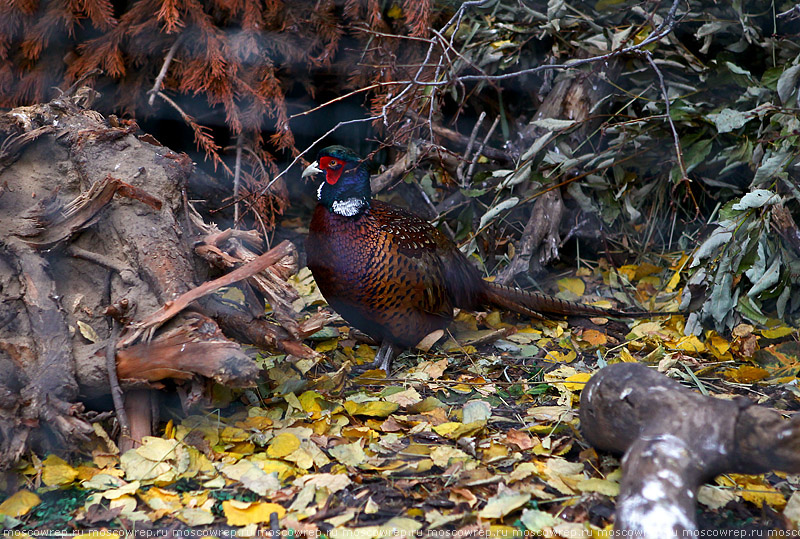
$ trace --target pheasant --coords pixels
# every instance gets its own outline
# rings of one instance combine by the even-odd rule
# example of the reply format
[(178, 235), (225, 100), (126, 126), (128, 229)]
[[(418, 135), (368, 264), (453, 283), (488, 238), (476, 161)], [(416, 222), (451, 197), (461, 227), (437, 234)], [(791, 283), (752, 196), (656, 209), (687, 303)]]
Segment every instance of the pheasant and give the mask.
[(322, 294), (328, 302), (348, 323), (381, 343), (372, 367), (390, 372), (393, 359), (401, 350), (415, 346), (429, 333), (447, 326), (453, 319), (454, 308), (473, 310), (494, 306), (539, 319), (546, 315), (565, 316), (637, 317), (655, 314), (644, 312), (627, 313), (563, 300), (543, 294), (487, 282), (450, 239), (424, 219), (399, 207), (372, 198), (368, 172), (355, 152), (342, 146), (330, 146), (320, 151), (318, 159), (304, 170), (303, 177), (325, 172), (325, 178), (317, 190), (318, 203), (312, 217), (306, 242), (307, 263)]

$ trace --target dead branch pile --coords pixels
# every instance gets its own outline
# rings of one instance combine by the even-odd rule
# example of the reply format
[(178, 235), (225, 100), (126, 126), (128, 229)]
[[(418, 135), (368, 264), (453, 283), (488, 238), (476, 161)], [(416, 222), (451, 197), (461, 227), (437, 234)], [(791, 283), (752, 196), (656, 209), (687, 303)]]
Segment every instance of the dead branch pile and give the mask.
[[(188, 202), (184, 191), (194, 169), (189, 158), (157, 144), (151, 137), (136, 137), (137, 124), (106, 118), (79, 105), (90, 101), (94, 92), (85, 89), (72, 96), (65, 95), (47, 104), (16, 108), (0, 117), (0, 324), (0, 463), (11, 466), (28, 447), (43, 443), (67, 450), (92, 432), (92, 415), (84, 412), (83, 399), (109, 394), (116, 383), (109, 381), (106, 356), (117, 366), (121, 387), (152, 387), (165, 378), (192, 380), (208, 378), (231, 386), (253, 385), (259, 372), (254, 360), (225, 335), (307, 359), (316, 355), (299, 341), (322, 326), (320, 315), (304, 322), (291, 306), (297, 294), (285, 281), (296, 269), (296, 251), (288, 241), (257, 257), (261, 241), (257, 233), (219, 230), (204, 223)], [(223, 304), (210, 293), (240, 281), (246, 300), (240, 307)], [(238, 267), (235, 271), (206, 284), (210, 274)], [(264, 299), (273, 307), (272, 321), (264, 318)]]

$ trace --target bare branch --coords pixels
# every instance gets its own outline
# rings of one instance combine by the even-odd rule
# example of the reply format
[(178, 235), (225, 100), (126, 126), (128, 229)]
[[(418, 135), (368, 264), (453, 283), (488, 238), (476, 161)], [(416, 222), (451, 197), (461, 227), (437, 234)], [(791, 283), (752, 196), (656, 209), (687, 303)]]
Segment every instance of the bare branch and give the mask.
[(166, 75), (169, 67), (173, 59), (178, 46), (182, 40), (183, 34), (181, 34), (175, 41), (170, 48), (167, 53), (159, 73), (155, 80), (153, 87), (149, 92), (150, 96), (148, 102), (148, 106), (153, 106), (156, 95), (159, 93)]

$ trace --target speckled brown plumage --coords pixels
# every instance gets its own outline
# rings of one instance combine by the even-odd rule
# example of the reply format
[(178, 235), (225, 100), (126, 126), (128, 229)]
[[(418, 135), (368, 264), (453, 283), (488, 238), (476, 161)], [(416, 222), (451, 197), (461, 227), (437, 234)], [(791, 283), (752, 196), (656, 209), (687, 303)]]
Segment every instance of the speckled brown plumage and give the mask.
[(478, 271), (446, 236), (422, 218), (393, 205), (371, 199), (368, 175), (353, 152), (340, 147), (330, 147), (320, 153), (320, 169), (313, 165), (304, 173), (326, 172), (326, 182), (321, 185), (318, 194), (320, 202), (314, 211), (306, 244), (308, 265), (323, 295), (332, 307), (351, 325), (382, 342), (376, 363), (388, 371), (395, 353), (401, 348), (412, 347), (432, 331), (446, 327), (452, 321), (454, 308), (473, 310), (488, 306), (497, 306), (537, 318), (547, 315), (568, 316), (641, 316), (649, 313), (624, 313), (557, 299), (543, 294), (528, 292), (484, 281)]
[(318, 204), (312, 219), (306, 244), (308, 264), (323, 295), (334, 309), (353, 326), (379, 340), (387, 339), (404, 347), (414, 346), (428, 333), (444, 327), (452, 320), (454, 307), (475, 309), (478, 305), (474, 300), (482, 289), (482, 280), (477, 271), (442, 233), (420, 218), (391, 205), (373, 200), (368, 209), (356, 217), (339, 216)]

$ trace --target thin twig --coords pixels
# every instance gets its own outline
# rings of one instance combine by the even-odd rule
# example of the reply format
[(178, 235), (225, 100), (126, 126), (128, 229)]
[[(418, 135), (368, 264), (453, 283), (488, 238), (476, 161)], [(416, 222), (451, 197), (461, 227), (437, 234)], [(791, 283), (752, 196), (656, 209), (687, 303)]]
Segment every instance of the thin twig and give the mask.
[(467, 187), (464, 174), (464, 169), (466, 165), (470, 160), (470, 154), (480, 128), (486, 116), (485, 111), (482, 111), (472, 131), (465, 150), (463, 159), (459, 165), (456, 172), (457, 177), (462, 187)]
[(337, 102), (348, 98), (359, 93), (383, 86), (402, 84), (395, 82), (378, 82), (352, 91), (332, 99), (315, 107), (305, 111), (291, 115), (288, 119), (290, 120), (302, 116), (310, 114)]
[(480, 145), (474, 154), (473, 154), (471, 162), (466, 174), (466, 178), (472, 178), (474, 170), (479, 158), (499, 123), (500, 115), (497, 115), (495, 119), (486, 135), (482, 141)]
[(665, 103), (665, 115), (671, 130), (673, 137), (678, 164), (681, 174), (682, 181), (687, 181), (688, 179), (678, 133), (670, 114), (670, 100), (663, 76), (662, 72), (657, 66), (653, 59), (652, 54), (648, 51), (643, 51), (643, 55), (657, 75), (659, 80), (660, 87)]
[(233, 181), (234, 185), (233, 197), (235, 202), (234, 207), (234, 228), (238, 225), (240, 216), (239, 207), (239, 195), (240, 189), (241, 169), (243, 142), (243, 133), (238, 133), (236, 140), (235, 167), (234, 168), (234, 177)]
[(130, 425), (124, 405), (124, 394), (120, 386), (117, 372), (116, 353), (116, 349), (120, 331), (118, 322), (111, 317), (111, 333), (106, 345), (106, 364), (111, 396), (120, 427), (120, 439), (126, 438), (130, 437)]
[(277, 175), (264, 187), (258, 192), (256, 196), (261, 196), (280, 178), (286, 174), (295, 164), (317, 144), (323, 140), (328, 136), (343, 126), (359, 123), (373, 121), (381, 118), (381, 116), (372, 116), (370, 117), (343, 121), (338, 123), (309, 145), (304, 151), (300, 152), (286, 168)]
[(148, 106), (153, 106), (156, 95), (160, 91), (164, 79), (167, 73), (169, 67), (173, 59), (178, 46), (182, 40), (183, 34), (181, 34), (172, 45), (165, 56), (160, 72), (156, 78), (152, 89), (148, 92), (150, 95), (148, 102)]

